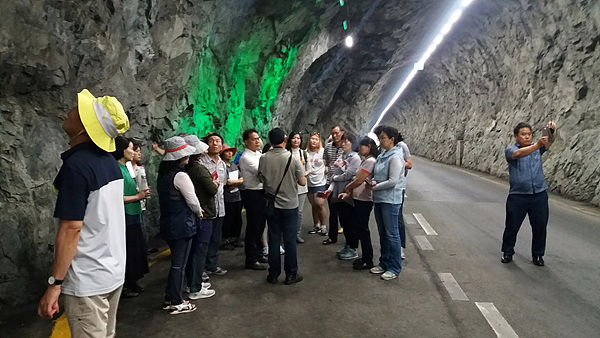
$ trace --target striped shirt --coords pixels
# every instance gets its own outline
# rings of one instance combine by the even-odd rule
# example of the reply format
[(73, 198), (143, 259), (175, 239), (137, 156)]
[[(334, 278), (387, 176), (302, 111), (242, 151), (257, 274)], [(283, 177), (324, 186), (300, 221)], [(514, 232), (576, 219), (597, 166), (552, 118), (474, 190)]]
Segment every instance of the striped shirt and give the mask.
[(333, 142), (329, 142), (325, 147), (323, 157), (325, 164), (328, 168), (327, 177), (327, 182), (328, 186), (331, 182), (331, 179), (333, 175), (334, 169), (334, 163), (343, 153), (342, 147), (337, 147)]

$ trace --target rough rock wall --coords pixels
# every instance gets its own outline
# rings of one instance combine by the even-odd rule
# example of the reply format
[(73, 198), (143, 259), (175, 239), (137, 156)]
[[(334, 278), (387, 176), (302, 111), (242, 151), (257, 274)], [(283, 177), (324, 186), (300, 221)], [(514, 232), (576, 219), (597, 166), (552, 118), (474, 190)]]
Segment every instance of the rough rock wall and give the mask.
[[(319, 25), (305, 19), (326, 8), (320, 2), (288, 1), (284, 2), (223, 0), (215, 1), (83, 1), (77, 2), (40, 0), (22, 2), (0, 1), (0, 185), (0, 317), (15, 304), (36, 301), (45, 287), (44, 283), (50, 272), (57, 226), (52, 217), (54, 203), (51, 183), (61, 164), (59, 154), (69, 147), (60, 123), (68, 111), (76, 102), (76, 93), (86, 87), (96, 96), (114, 95), (122, 102), (130, 118), (132, 129), (125, 135), (146, 141), (143, 150), (149, 168), (156, 168), (159, 158), (149, 152), (149, 141), (163, 139), (183, 130), (201, 134), (213, 130), (222, 132), (229, 143), (239, 142), (238, 131), (254, 125), (262, 131), (269, 129), (279, 86), (294, 64), (297, 51), (304, 42), (319, 32)], [(149, 170), (150, 183), (154, 184), (154, 170)], [(157, 209), (157, 198), (151, 200), (151, 208)]]
[(514, 142), (513, 129), (518, 122), (524, 121), (533, 125), (535, 139), (541, 136), (541, 129), (548, 120), (556, 120), (559, 127), (558, 139), (544, 158), (544, 171), (551, 191), (598, 205), (600, 201), (600, 104), (598, 99), (600, 84), (600, 3), (596, 1), (522, 1), (493, 2), (475, 1), (463, 16), (448, 40), (444, 42), (383, 121), (400, 127), (413, 153), (447, 163), (456, 163), (457, 140), (464, 140), (463, 166), (500, 176), (507, 176), (507, 168), (504, 156), (504, 148)]

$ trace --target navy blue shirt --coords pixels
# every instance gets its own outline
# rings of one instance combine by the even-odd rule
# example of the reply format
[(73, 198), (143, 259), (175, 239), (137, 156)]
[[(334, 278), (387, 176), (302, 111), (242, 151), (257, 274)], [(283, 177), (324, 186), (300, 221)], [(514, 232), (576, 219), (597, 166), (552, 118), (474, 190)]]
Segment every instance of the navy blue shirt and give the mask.
[(54, 213), (55, 218), (70, 220), (83, 220), (88, 202), (88, 198), (91, 192), (98, 191), (109, 183), (123, 178), (117, 162), (111, 154), (104, 151), (91, 142), (84, 142), (73, 147), (61, 154), (63, 164), (53, 183), (54, 189), (59, 192)]
[(512, 158), (513, 153), (521, 147), (516, 143), (506, 148), (505, 154), (508, 165), (510, 181), (510, 187), (509, 194), (536, 194), (547, 190), (547, 187), (544, 176), (541, 157), (546, 150), (545, 146), (540, 148), (528, 155), (520, 158)]

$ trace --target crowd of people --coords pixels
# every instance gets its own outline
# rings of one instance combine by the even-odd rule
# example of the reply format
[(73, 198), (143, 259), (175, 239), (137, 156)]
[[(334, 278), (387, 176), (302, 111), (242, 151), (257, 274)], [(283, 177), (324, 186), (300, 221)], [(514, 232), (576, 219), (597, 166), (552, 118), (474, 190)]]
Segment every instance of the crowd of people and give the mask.
[[(216, 292), (210, 282), (211, 275), (225, 275), (228, 271), (220, 265), (219, 251), (244, 247), (246, 269), (267, 271), (266, 282), (278, 284), (283, 262), (284, 284), (291, 285), (304, 280), (298, 269), (297, 245), (305, 242), (304, 233), (326, 236), (323, 245), (336, 244), (339, 232), (345, 234), (346, 244), (338, 253), (338, 259), (353, 260), (354, 270), (368, 269), (385, 280), (396, 279), (401, 270), (401, 243), (398, 224), (403, 196), (405, 169), (404, 150), (399, 145), (402, 137), (394, 127), (380, 126), (375, 130), (380, 146), (370, 136), (359, 140), (339, 126), (332, 127), (330, 141), (325, 143), (319, 132), (310, 133), (305, 145), (301, 133), (294, 131), (288, 134), (278, 127), (268, 132), (268, 144), (264, 145), (257, 130), (249, 129), (242, 133), (245, 150), (238, 155), (237, 149), (224, 144), (222, 135), (212, 132), (200, 138), (196, 135), (182, 134), (166, 139), (161, 146), (153, 143), (153, 149), (162, 156), (158, 171), (156, 191), (148, 186), (145, 169), (141, 164), (141, 147), (138, 141), (120, 136), (129, 129), (129, 121), (118, 99), (108, 96), (97, 98), (85, 89), (78, 95), (78, 105), (70, 111), (63, 125), (72, 148), (62, 155), (64, 163), (54, 183), (58, 195), (55, 216), (60, 219), (53, 273), (48, 282), (49, 286), (37, 312), (47, 318), (58, 311), (58, 295), (65, 294), (65, 312), (74, 336), (114, 336), (116, 307), (119, 297), (137, 297), (144, 289), (138, 282), (149, 270), (144, 232), (146, 199), (158, 194), (160, 214), (159, 234), (169, 247), (171, 263), (162, 308), (172, 314), (189, 313), (197, 308), (190, 301), (214, 296)], [(381, 255), (378, 264), (374, 264), (368, 221), (374, 207), (381, 245)], [(302, 229), (306, 199), (311, 205), (312, 227)], [(246, 230), (242, 237), (242, 209), (246, 209)], [(95, 311), (81, 313), (81, 300)], [(362, 257), (357, 253), (361, 243)]]
[[(403, 248), (406, 244), (402, 213), (406, 176), (412, 164), (409, 150), (398, 130), (392, 126), (380, 125), (374, 129), (374, 137), (357, 138), (336, 124), (323, 148), (323, 139), (317, 131), (310, 134), (304, 146), (301, 133), (294, 131), (288, 134), (278, 127), (268, 133), (269, 144), (264, 145), (256, 129), (246, 129), (242, 135), (245, 148), (243, 152), (223, 144), (223, 139), (218, 133), (209, 133), (200, 139), (195, 135), (181, 134), (165, 140), (162, 148), (153, 143), (153, 149), (161, 155), (156, 188), (160, 207), (160, 235), (169, 246), (171, 261), (162, 308), (172, 314), (193, 312), (197, 307), (184, 297), (193, 300), (215, 296), (209, 275), (225, 275), (228, 271), (219, 265), (219, 251), (245, 247), (245, 269), (268, 270), (266, 281), (276, 285), (281, 274), (281, 256), (284, 256), (284, 284), (291, 285), (302, 281), (297, 258), (297, 245), (304, 243), (302, 226), (305, 200), (309, 200), (313, 224), (306, 233), (324, 236), (323, 245), (336, 244), (340, 233), (345, 235), (345, 246), (336, 254), (340, 260), (353, 260), (353, 269), (367, 270), (387, 281), (397, 278), (402, 269)], [(134, 297), (144, 290), (138, 282), (149, 270), (144, 234), (146, 200), (154, 193), (147, 183), (145, 169), (141, 164), (140, 142), (119, 136), (129, 130), (129, 120), (120, 102), (112, 96), (96, 98), (85, 88), (78, 95), (77, 105), (70, 110), (62, 126), (69, 138), (70, 149), (61, 155), (63, 164), (53, 183), (57, 198), (54, 215), (59, 221), (52, 274), (38, 308), (39, 316), (50, 318), (59, 311), (58, 298), (63, 294), (65, 313), (73, 337), (115, 337), (116, 313), (120, 297)], [(539, 141), (532, 143), (532, 126), (523, 122), (513, 129), (516, 143), (506, 148), (505, 155), (509, 167), (510, 190), (506, 205), (506, 219), (502, 247), (502, 263), (512, 262), (517, 234), (525, 216), (529, 215), (533, 232), (532, 249), (533, 264), (543, 267), (548, 216), (548, 196), (540, 157), (555, 140), (557, 126), (551, 120)], [(376, 265), (368, 222), (372, 210), (376, 219), (381, 251)], [(241, 243), (242, 207), (246, 215), (245, 243)]]
[[(154, 150), (163, 156), (157, 183), (160, 206), (160, 233), (171, 249), (171, 264), (163, 308), (173, 314), (195, 311), (196, 306), (183, 298), (185, 292), (190, 300), (212, 297), (217, 292), (211, 288), (210, 275), (225, 275), (228, 271), (219, 265), (219, 250), (233, 250), (237, 247), (245, 247), (245, 269), (268, 270), (266, 281), (276, 285), (281, 272), (281, 256), (284, 257), (284, 284), (290, 285), (302, 281), (303, 277), (298, 271), (297, 245), (304, 243), (302, 224), (306, 199), (310, 202), (313, 225), (305, 233), (326, 236), (323, 245), (337, 244), (339, 234), (344, 233), (345, 245), (337, 254), (338, 259), (353, 260), (353, 268), (381, 275), (382, 280), (396, 279), (402, 270), (403, 225), (401, 212), (407, 171), (412, 165), (407, 147), (397, 129), (383, 125), (374, 130), (379, 146), (373, 138), (366, 136), (360, 140), (337, 125), (331, 129), (330, 141), (324, 146), (320, 133), (310, 133), (307, 142), (303, 145), (302, 133), (295, 131), (287, 134), (280, 128), (272, 129), (264, 146), (257, 130), (249, 128), (241, 134), (246, 149), (235, 160), (236, 149), (223, 144), (223, 139), (218, 133), (210, 132), (200, 140), (196, 135), (180, 134), (165, 140), (163, 147), (153, 144)], [(372, 209), (375, 214), (380, 241), (381, 253), (378, 264), (374, 264), (369, 221)], [(240, 242), (242, 223), (242, 207), (247, 215), (244, 243)], [(126, 291), (138, 292), (135, 284), (126, 283)]]

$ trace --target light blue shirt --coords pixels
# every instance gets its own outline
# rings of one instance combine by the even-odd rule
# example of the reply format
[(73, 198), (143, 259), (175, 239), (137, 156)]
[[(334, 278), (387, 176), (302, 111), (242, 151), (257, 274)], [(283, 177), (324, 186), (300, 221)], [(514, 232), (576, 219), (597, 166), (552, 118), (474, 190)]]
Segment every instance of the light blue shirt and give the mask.
[(512, 158), (513, 153), (520, 148), (518, 144), (514, 144), (506, 148), (505, 153), (506, 159), (508, 163), (510, 187), (509, 194), (536, 194), (547, 190), (547, 185), (545, 181), (542, 164), (541, 156), (546, 151), (546, 147), (542, 147), (528, 155), (520, 158)]

